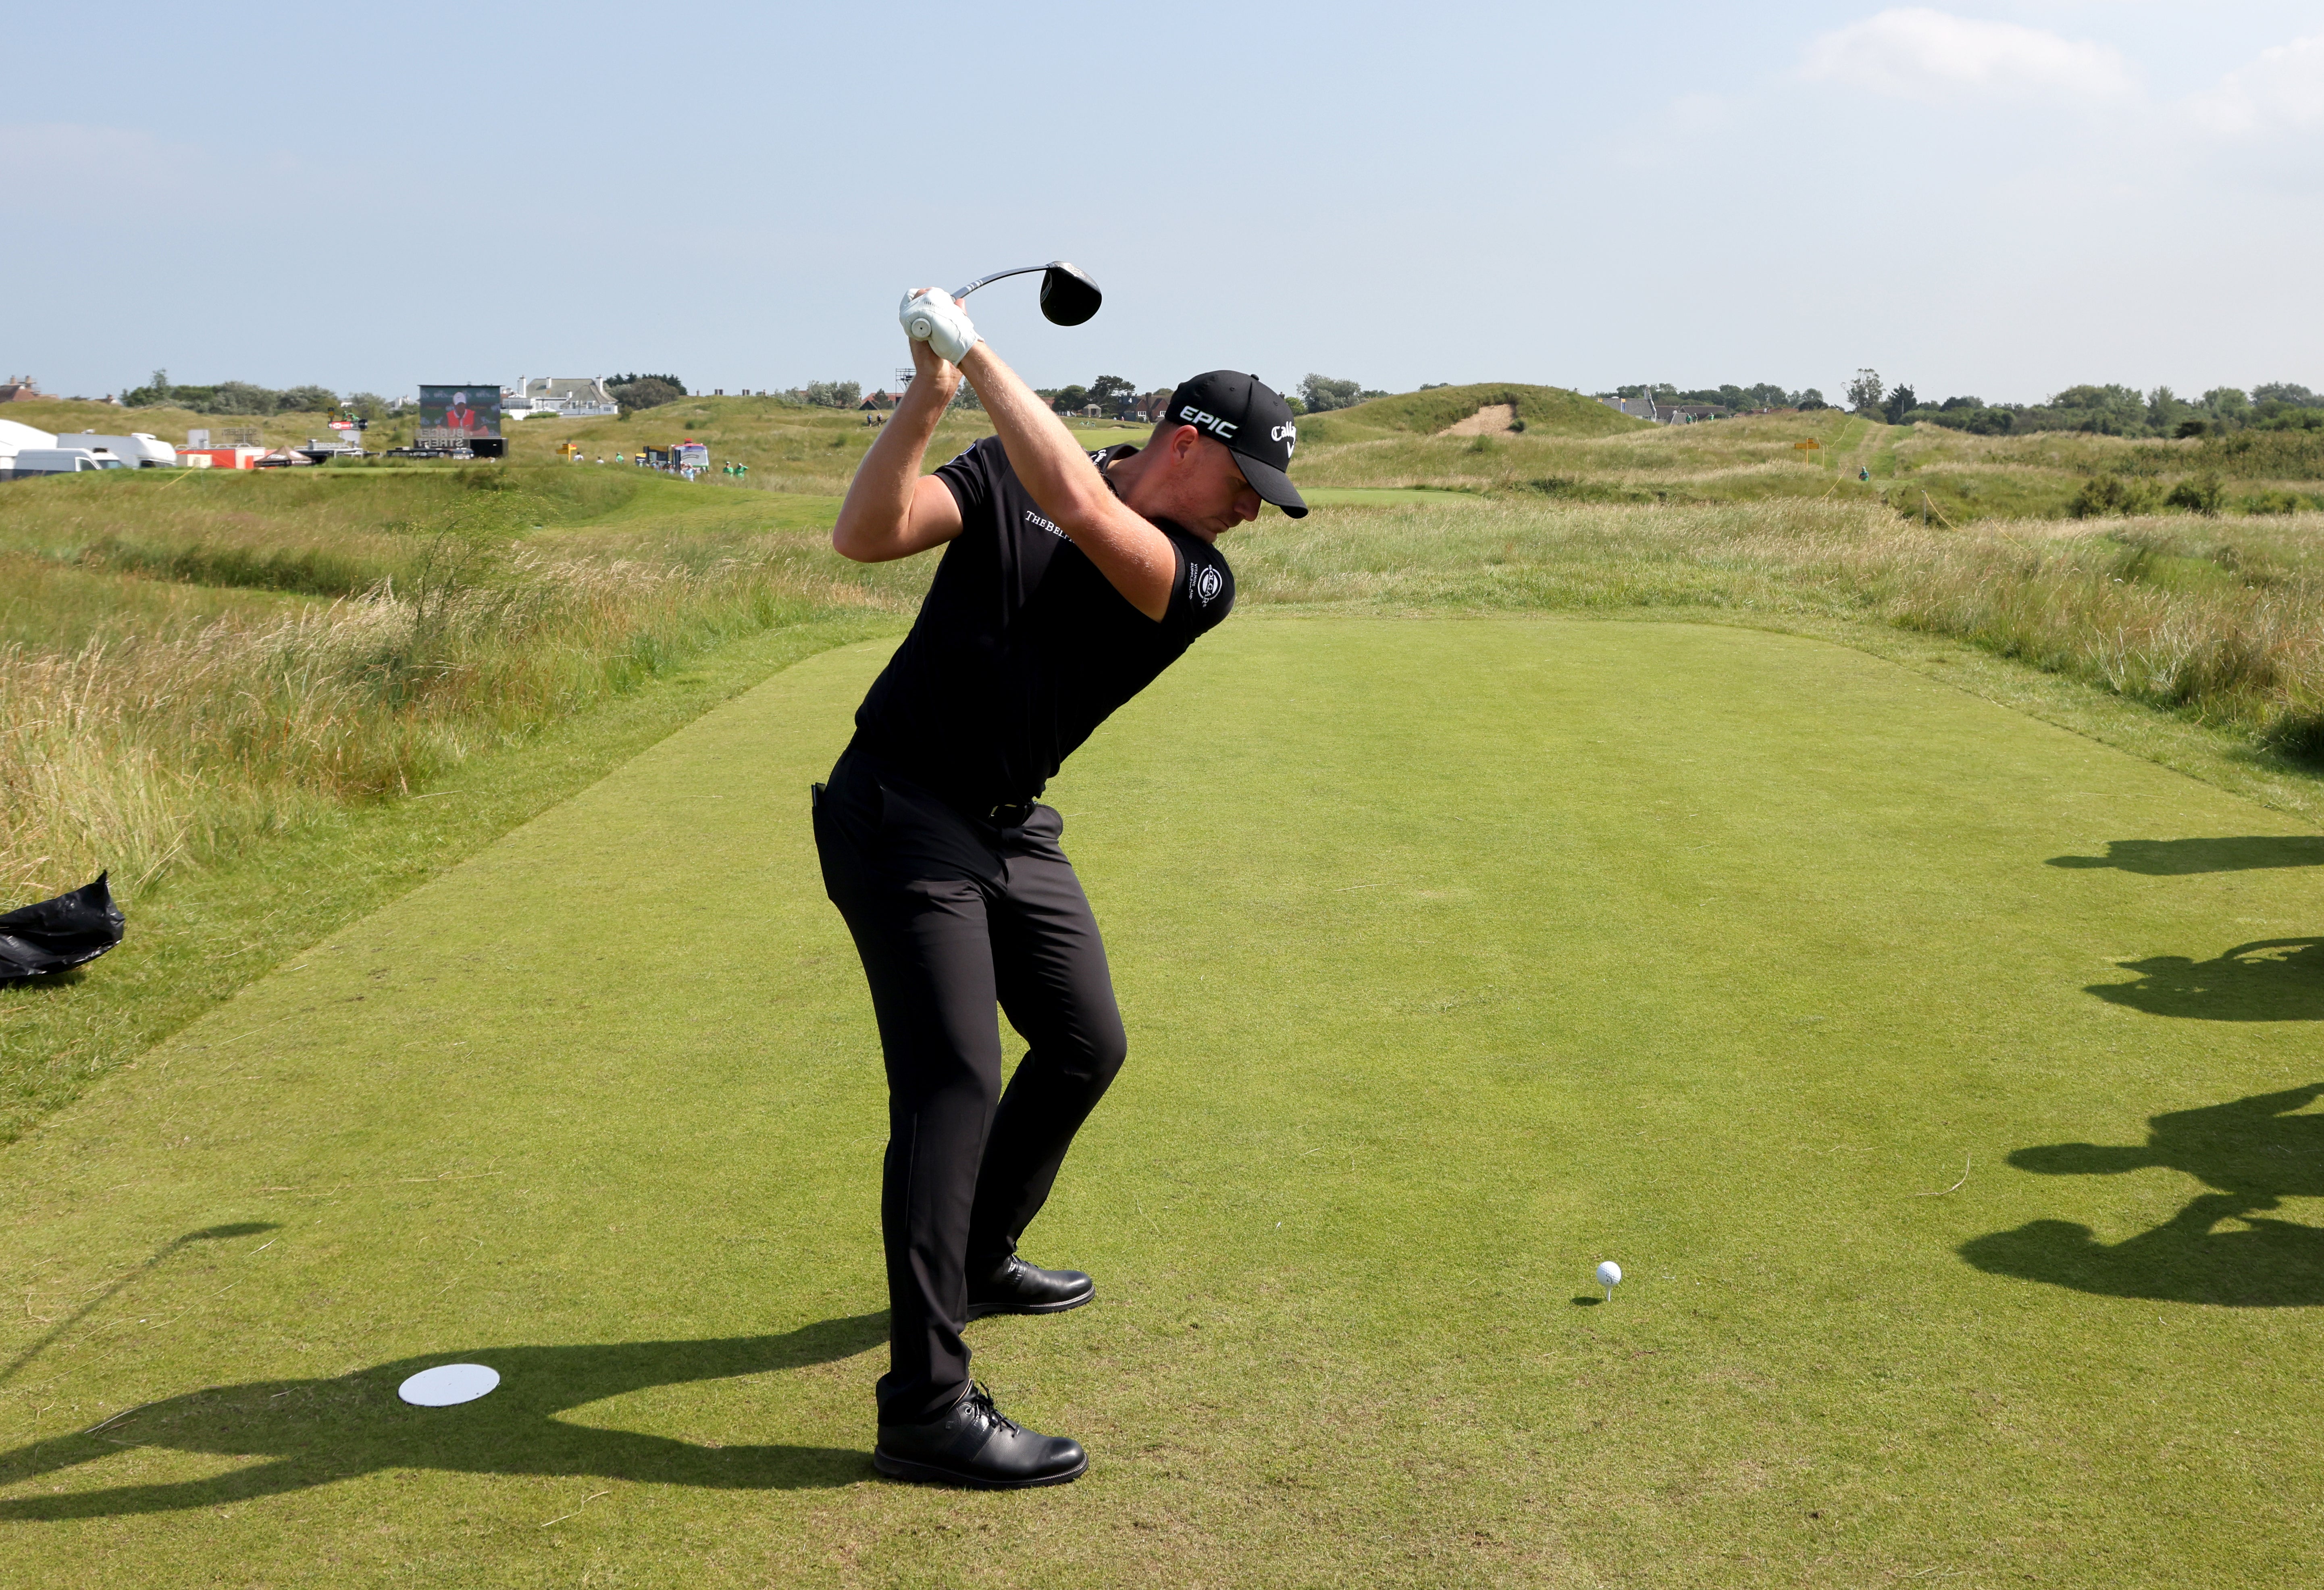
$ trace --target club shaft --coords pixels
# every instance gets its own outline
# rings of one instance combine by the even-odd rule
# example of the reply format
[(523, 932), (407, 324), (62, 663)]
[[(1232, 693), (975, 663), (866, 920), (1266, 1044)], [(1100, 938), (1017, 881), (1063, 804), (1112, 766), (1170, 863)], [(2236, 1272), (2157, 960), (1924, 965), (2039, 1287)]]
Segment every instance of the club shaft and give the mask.
[(954, 290), (951, 295), (955, 299), (962, 299), (983, 286), (1004, 277), (1047, 270), (1047, 264), (1015, 268), (990, 274), (978, 279), (962, 288)]

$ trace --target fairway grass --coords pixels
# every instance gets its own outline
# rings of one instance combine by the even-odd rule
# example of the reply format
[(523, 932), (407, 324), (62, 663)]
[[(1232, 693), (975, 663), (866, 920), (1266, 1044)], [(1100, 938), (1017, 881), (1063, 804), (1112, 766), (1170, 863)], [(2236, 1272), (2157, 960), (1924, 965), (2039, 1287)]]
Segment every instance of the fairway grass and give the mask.
[[(2287, 1585), (2319, 1575), (2319, 839), (2274, 812), (1861, 653), (1812, 640), (1706, 624), (1277, 617), (1230, 624), (1102, 730), (1050, 793), (1109, 938), (1132, 1049), (1026, 1250), (1097, 1275), (1095, 1307), (973, 1327), (978, 1367), (1009, 1412), (1090, 1444), (1089, 1477), (1044, 1493), (969, 1496), (881, 1483), (867, 1461), (884, 1319), (875, 1212), (884, 1096), (862, 975), (817, 881), (804, 809), (887, 642), (819, 654), (708, 714), (507, 838), (259, 980), (1, 1153), (0, 1582), (54, 1585), (1835, 1585), (1953, 1576), (1973, 1584)], [(463, 1359), (501, 1370), (500, 1390), (461, 1409), (399, 1405), (402, 1375)], [(1608, 1256), (1629, 1276), (1608, 1304), (1588, 1276)]]

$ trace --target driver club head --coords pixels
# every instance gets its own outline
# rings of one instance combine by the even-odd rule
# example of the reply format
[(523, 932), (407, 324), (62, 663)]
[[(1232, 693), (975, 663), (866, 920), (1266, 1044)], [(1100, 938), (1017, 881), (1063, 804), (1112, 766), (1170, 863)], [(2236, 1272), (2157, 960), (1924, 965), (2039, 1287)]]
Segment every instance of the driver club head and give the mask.
[(1076, 267), (1062, 260), (1050, 263), (1044, 271), (1039, 293), (1039, 305), (1044, 315), (1050, 322), (1062, 326), (1078, 326), (1093, 317), (1102, 305), (1102, 294), (1096, 283)]

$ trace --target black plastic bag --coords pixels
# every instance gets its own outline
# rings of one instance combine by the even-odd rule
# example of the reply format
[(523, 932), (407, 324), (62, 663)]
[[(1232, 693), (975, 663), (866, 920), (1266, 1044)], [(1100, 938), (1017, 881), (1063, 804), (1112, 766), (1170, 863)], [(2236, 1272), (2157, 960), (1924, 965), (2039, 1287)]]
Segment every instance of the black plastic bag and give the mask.
[(62, 971), (88, 963), (115, 947), (123, 938), (126, 920), (109, 894), (106, 874), (93, 883), (71, 892), (0, 915), (0, 979), (21, 978)]

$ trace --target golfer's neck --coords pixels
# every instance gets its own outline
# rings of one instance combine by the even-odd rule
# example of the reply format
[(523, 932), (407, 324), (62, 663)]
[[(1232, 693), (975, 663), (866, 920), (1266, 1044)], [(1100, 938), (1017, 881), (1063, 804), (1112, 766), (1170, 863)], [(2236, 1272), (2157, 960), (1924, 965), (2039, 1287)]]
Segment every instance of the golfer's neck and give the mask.
[(1141, 499), (1139, 488), (1145, 481), (1152, 456), (1149, 450), (1142, 450), (1129, 457), (1113, 460), (1102, 470), (1102, 476), (1124, 505), (1150, 522), (1167, 515), (1157, 511), (1157, 505)]

